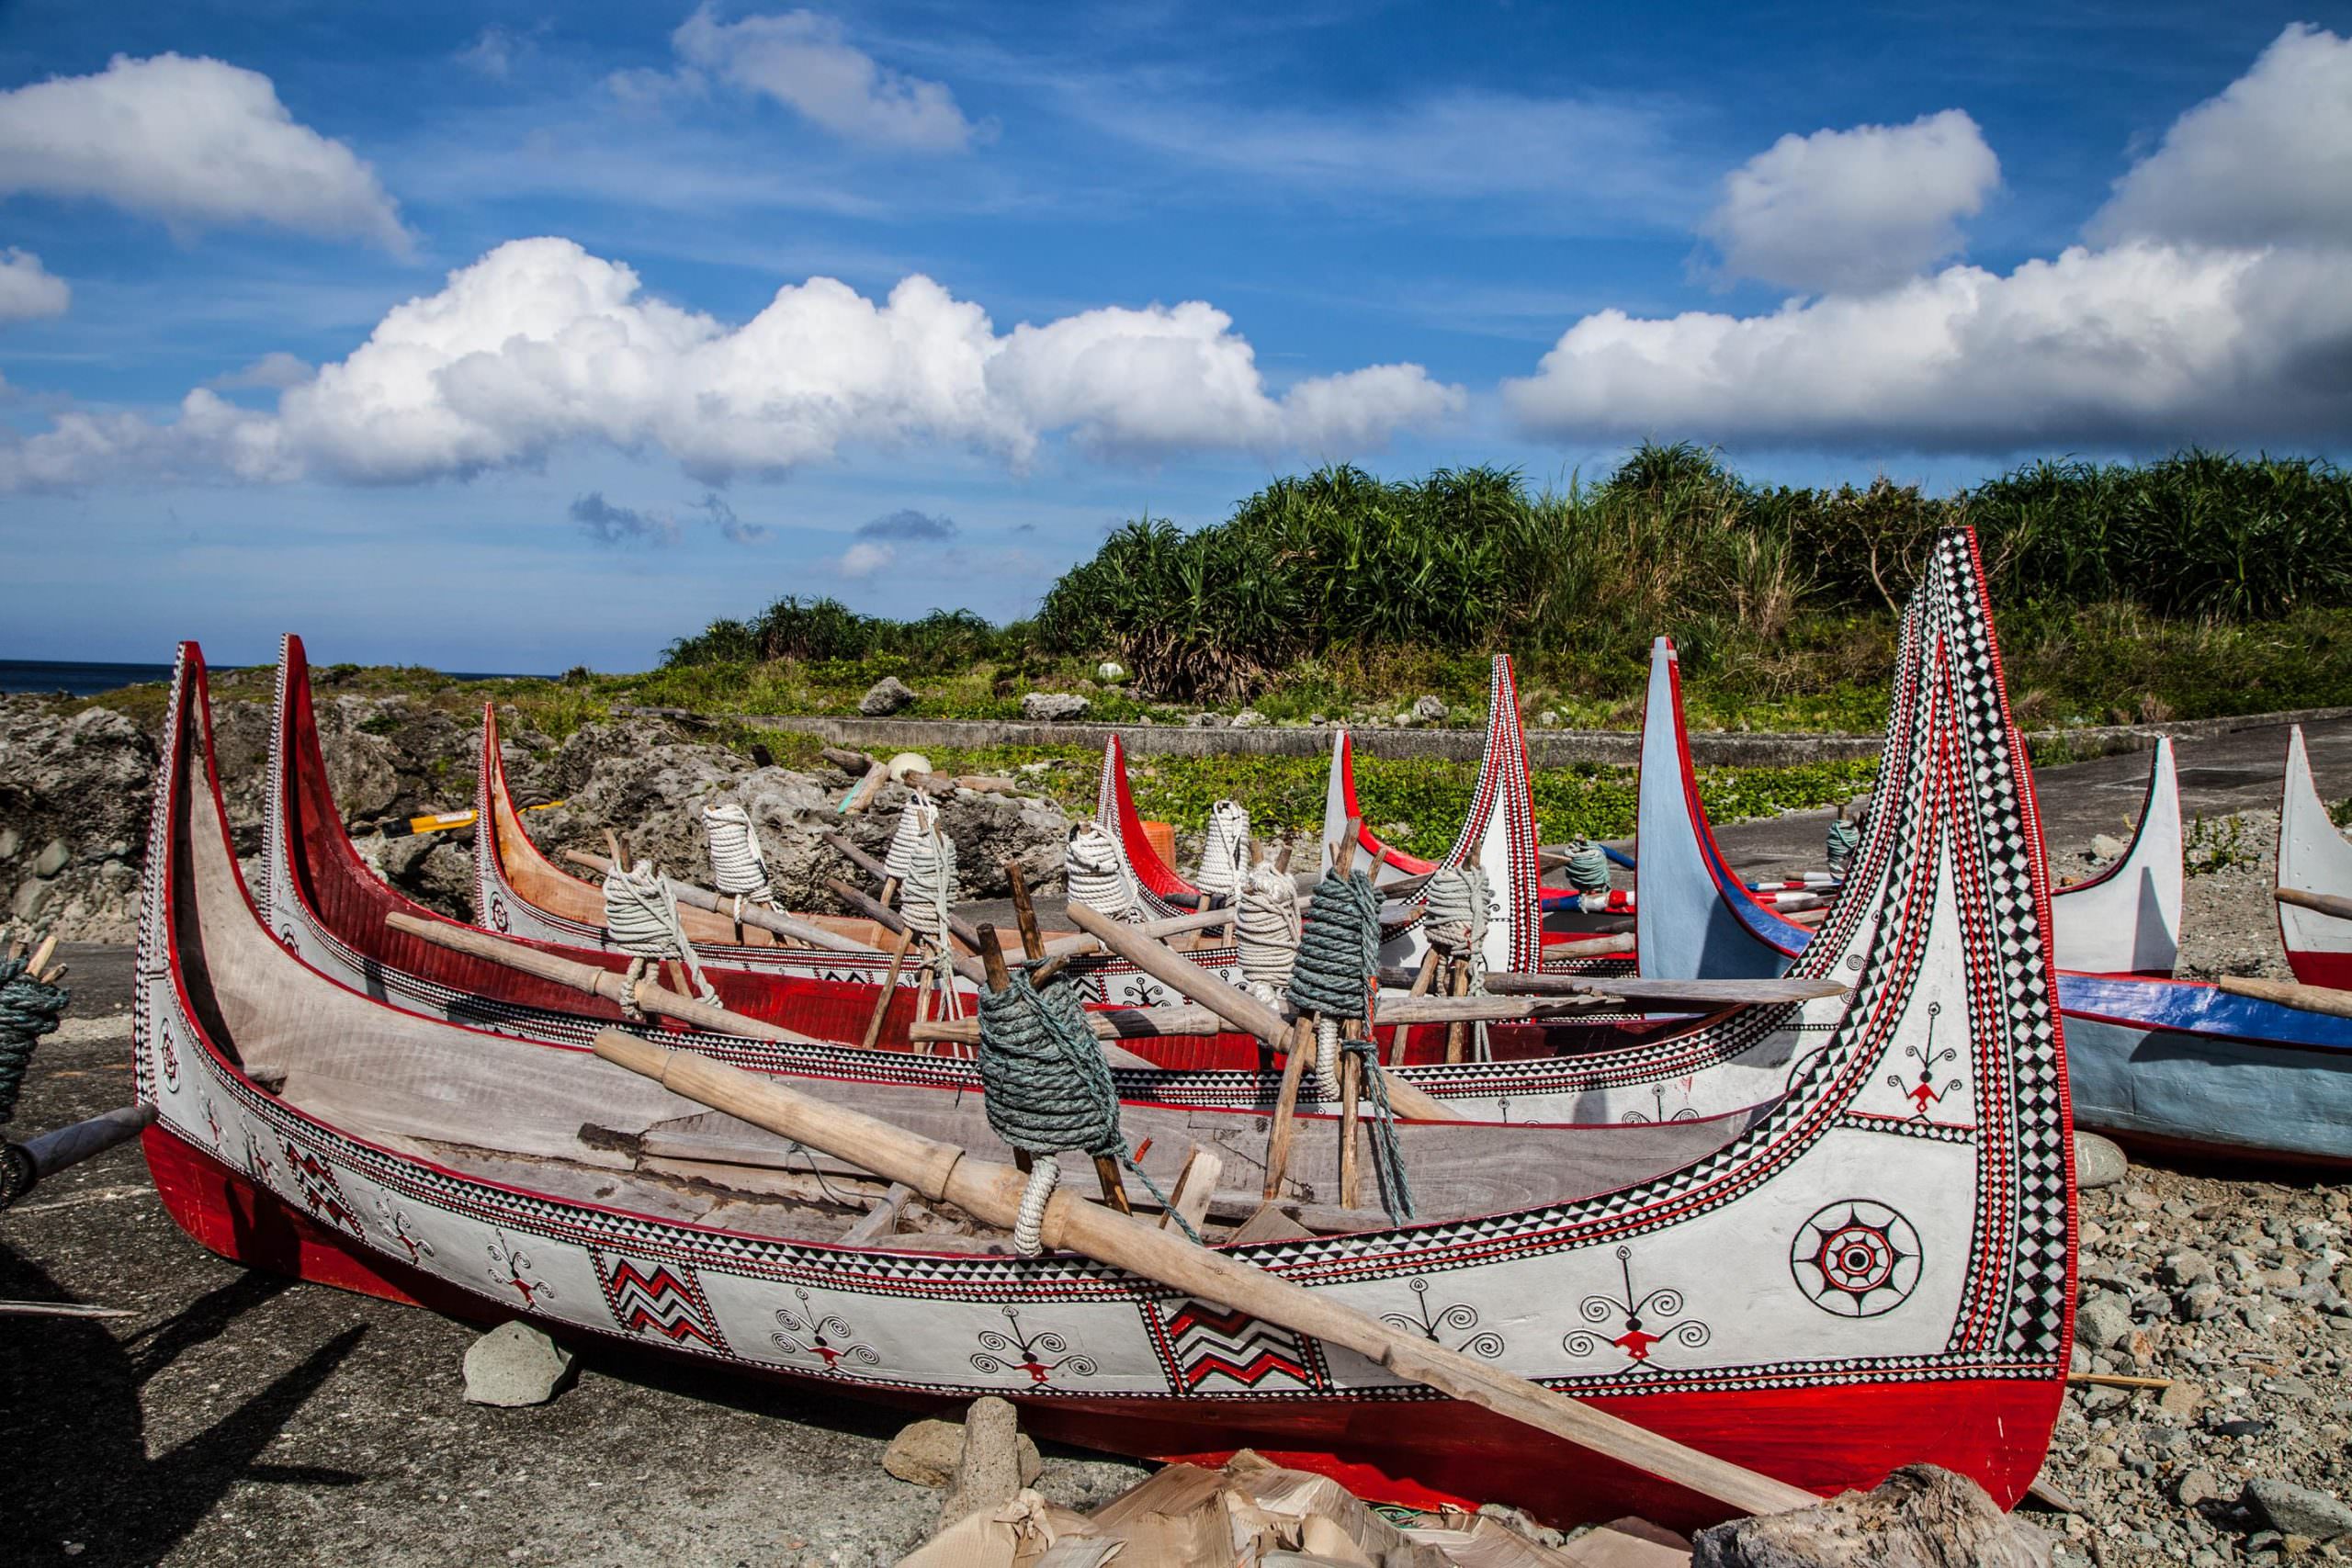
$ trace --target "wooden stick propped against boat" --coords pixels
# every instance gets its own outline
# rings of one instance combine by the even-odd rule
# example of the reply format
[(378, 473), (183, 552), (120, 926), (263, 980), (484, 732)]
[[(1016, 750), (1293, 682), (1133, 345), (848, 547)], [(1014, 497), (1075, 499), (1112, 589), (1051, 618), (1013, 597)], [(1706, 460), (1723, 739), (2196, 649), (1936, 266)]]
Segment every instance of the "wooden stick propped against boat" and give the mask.
[(2275, 901), (2335, 918), (2352, 920), (2352, 898), (2294, 888), (2280, 886), (2274, 889)]
[[(1798, 1487), (1687, 1447), (1338, 1302), (1139, 1219), (1078, 1198), (1065, 1185), (1046, 1203), (1040, 1233), (1046, 1248), (1072, 1252), (1363, 1355), (1397, 1375), (1655, 1476), (1742, 1514), (1770, 1513), (1812, 1506), (1818, 1497)], [(683, 1097), (861, 1167), (881, 1179), (905, 1184), (931, 1203), (950, 1203), (994, 1226), (1015, 1224), (1027, 1179), (1015, 1169), (857, 1111), (837, 1107), (721, 1063), (663, 1048), (616, 1030), (605, 1030), (594, 1042), (597, 1056), (658, 1082)]]
[[(664, 884), (681, 905), (716, 913), (808, 945), (840, 952), (867, 953), (881, 950), (837, 931), (775, 910), (747, 906), (737, 913), (733, 898), (685, 882), (664, 877)], [(610, 874), (613, 862), (607, 857), (579, 850), (561, 851), (564, 858), (601, 874)]]
[[(899, 912), (839, 878), (826, 878), (826, 887), (848, 906), (897, 935), (910, 929)], [(985, 982), (984, 968), (978, 960), (965, 954), (950, 953), (950, 960), (956, 975), (977, 984)], [(977, 949), (977, 933), (975, 930), (972, 945)]]
[(824, 1043), (814, 1037), (681, 995), (650, 979), (640, 979), (633, 989), (624, 976), (459, 925), (423, 919), (394, 911), (384, 916), (387, 926), (425, 942), (600, 997), (625, 1007), (633, 1004), (645, 1012), (671, 1018), (703, 1030), (787, 1043)]
[(2237, 976), (2222, 976), (2215, 982), (2217, 988), (2230, 994), (2334, 1017), (2352, 1018), (2352, 991), (2290, 981), (2283, 981)]
[[(883, 863), (859, 848), (841, 829), (826, 829), (820, 835), (827, 843), (888, 888), (895, 887), (896, 879), (889, 876)], [(969, 950), (976, 953), (979, 946), (977, 928), (972, 922), (950, 912), (949, 920), (951, 933)], [(888, 897), (880, 901), (887, 907)]]

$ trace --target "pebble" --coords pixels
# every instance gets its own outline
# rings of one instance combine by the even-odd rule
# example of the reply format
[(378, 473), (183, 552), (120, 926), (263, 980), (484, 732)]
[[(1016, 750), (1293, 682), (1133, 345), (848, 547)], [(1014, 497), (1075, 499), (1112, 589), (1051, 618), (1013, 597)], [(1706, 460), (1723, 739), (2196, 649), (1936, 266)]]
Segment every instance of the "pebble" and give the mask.
[(2247, 1483), (2242, 1503), (2255, 1517), (2282, 1535), (2329, 1540), (2352, 1534), (2352, 1509), (2333, 1495), (2317, 1489), (2271, 1478), (2259, 1477)]
[(541, 1331), (521, 1321), (511, 1321), (478, 1337), (462, 1358), (467, 1402), (500, 1407), (522, 1407), (544, 1404), (552, 1399), (569, 1375), (575, 1362), (571, 1353)]
[(2121, 1298), (2109, 1294), (2100, 1294), (2085, 1303), (2077, 1314), (2076, 1338), (2095, 1350), (2104, 1350), (2127, 1340), (2132, 1332), (2132, 1315), (2128, 1305)]
[(2122, 1149), (2110, 1140), (2095, 1134), (2078, 1131), (2074, 1135), (2077, 1187), (2083, 1190), (2093, 1190), (2110, 1186), (2122, 1180), (2129, 1170), (2129, 1162)]

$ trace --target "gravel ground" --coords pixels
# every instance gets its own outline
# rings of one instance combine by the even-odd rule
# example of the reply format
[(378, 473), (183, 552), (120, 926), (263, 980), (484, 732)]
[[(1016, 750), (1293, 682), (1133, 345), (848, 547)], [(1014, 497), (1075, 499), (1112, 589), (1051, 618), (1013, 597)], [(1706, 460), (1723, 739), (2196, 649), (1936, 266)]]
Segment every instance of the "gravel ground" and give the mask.
[[(0, 1298), (74, 1300), (130, 1309), (117, 1320), (0, 1319), (0, 1506), (12, 1561), (86, 1564), (378, 1562), (387, 1563), (863, 1563), (890, 1562), (929, 1533), (940, 1494), (890, 1479), (877, 1462), (901, 1416), (590, 1346), (575, 1385), (547, 1407), (508, 1411), (465, 1404), (459, 1362), (474, 1331), (431, 1314), (243, 1271), (187, 1241), (155, 1202), (135, 1146), (62, 1174), (0, 1220)], [(2081, 1369), (2176, 1378), (2163, 1393), (2079, 1388), (2069, 1393), (2045, 1477), (2079, 1504), (2079, 1514), (2050, 1519), (2069, 1564), (2352, 1560), (2352, 1547), (2277, 1531), (2243, 1501), (2252, 1482), (2316, 1530), (2351, 1497), (2352, 1183), (2135, 1166), (2121, 1185), (2083, 1194)], [(2267, 893), (2276, 815), (2252, 810), (2194, 830), (2183, 974), (2283, 974)], [(128, 1101), (129, 951), (86, 946), (69, 951), (77, 1003), (67, 1030), (43, 1045), (17, 1125), (49, 1127)], [(1090, 1507), (1132, 1484), (1142, 1466), (1052, 1450), (1040, 1489), (1057, 1501)], [(1792, 833), (1785, 822), (1725, 829), (1732, 853), (1758, 859)], [(2071, 848), (2057, 856), (2060, 875), (2082, 875), (2096, 860)], [(2044, 800), (2062, 799), (2066, 769), (2043, 778)]]

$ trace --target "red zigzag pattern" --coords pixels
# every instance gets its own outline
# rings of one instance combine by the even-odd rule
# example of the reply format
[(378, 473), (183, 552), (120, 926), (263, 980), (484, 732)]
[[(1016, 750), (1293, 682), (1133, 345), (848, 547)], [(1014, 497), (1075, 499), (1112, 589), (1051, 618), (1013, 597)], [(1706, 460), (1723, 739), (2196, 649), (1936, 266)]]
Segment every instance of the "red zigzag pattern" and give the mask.
[(629, 1331), (656, 1333), (677, 1344), (691, 1339), (714, 1351), (725, 1349), (712, 1330), (706, 1326), (706, 1310), (690, 1274), (681, 1278), (663, 1266), (655, 1265), (648, 1274), (626, 1258), (614, 1259), (604, 1278), (605, 1297), (617, 1323)]

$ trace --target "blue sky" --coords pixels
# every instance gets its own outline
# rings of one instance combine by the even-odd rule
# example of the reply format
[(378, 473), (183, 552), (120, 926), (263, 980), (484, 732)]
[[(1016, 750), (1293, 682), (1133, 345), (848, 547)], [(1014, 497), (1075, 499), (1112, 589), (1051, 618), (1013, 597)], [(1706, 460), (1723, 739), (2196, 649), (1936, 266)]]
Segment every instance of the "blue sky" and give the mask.
[(1546, 481), (1600, 471), (1644, 435), (1718, 444), (1748, 472), (1800, 483), (1887, 474), (1944, 489), (2044, 454), (2141, 455), (2188, 443), (2341, 455), (2352, 423), (2352, 49), (2342, 17), (2256, 5), (1825, 7), (970, 6), (128, 6), (0, 3), (0, 541), (12, 565), (0, 656), (152, 660), (189, 634), (224, 661), (266, 658), (278, 630), (304, 631), (318, 656), (481, 669), (643, 668), (671, 637), (795, 592), (899, 615), (954, 604), (1010, 617), (1126, 516), (1211, 522), (1272, 474), (1335, 459), (1391, 472), (1497, 461)]

